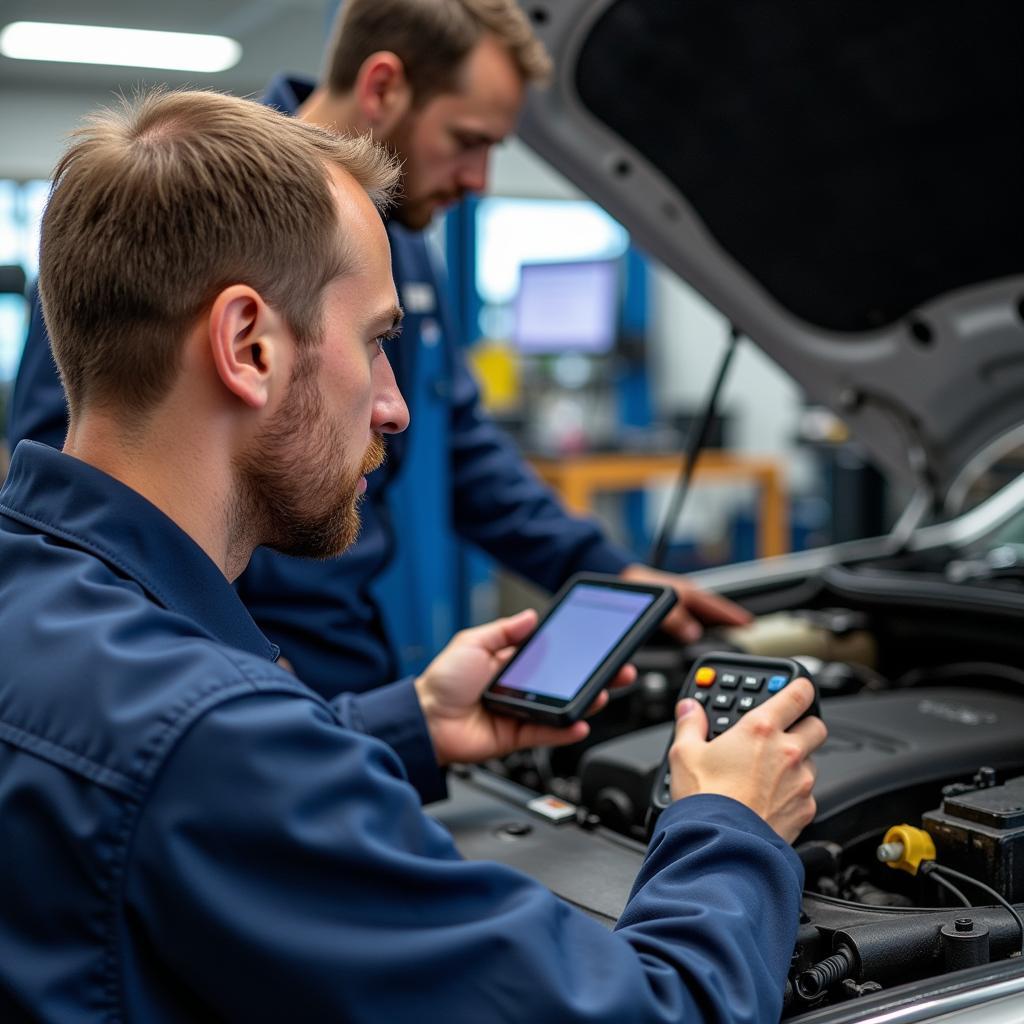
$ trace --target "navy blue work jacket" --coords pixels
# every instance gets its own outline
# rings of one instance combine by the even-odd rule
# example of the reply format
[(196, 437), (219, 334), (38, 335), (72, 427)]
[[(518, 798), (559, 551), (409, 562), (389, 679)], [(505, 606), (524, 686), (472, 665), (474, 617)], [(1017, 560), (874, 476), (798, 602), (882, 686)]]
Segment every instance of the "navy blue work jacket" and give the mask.
[[(503, 565), (548, 590), (555, 590), (575, 571), (618, 573), (631, 559), (605, 538), (593, 523), (570, 516), (531, 471), (513, 443), (481, 409), (478, 388), (456, 346), (450, 313), (423, 235), (389, 223), (393, 271), (405, 318), (401, 337), (386, 347), (412, 418), (407, 432), (388, 438), (388, 463), (372, 475), (361, 511), (362, 527), (357, 544), (338, 559), (318, 564), (260, 550), (238, 584), (239, 593), (263, 632), (279, 645), (302, 679), (328, 697), (345, 688), (362, 691), (401, 673), (419, 671), (461, 624), (451, 619), (454, 592), (443, 592), (430, 565), (455, 565), (457, 550), (452, 532), (479, 547)], [(12, 448), (24, 437), (62, 448), (67, 427), (66, 407), (37, 300), (12, 399), (8, 434)], [(293, 115), (312, 90), (313, 81), (280, 77), (272, 83), (263, 101)], [(418, 467), (413, 481), (407, 467)]]
[(396, 1024), (518, 1022), (765, 1022), (777, 1019), (796, 928), (803, 871), (791, 849), (751, 812), (725, 797), (701, 796), (678, 802), (663, 814), (625, 914), (611, 933), (511, 868), (460, 859), (446, 830), (423, 813), (420, 801), (441, 795), (443, 785), (410, 682), (327, 702), (273, 662), (274, 652), (214, 564), (188, 536), (143, 497), (94, 468), (42, 445), (22, 443), (0, 495), (0, 633), (4, 644), (0, 686), (0, 1020), (61, 1022), (340, 1021)]

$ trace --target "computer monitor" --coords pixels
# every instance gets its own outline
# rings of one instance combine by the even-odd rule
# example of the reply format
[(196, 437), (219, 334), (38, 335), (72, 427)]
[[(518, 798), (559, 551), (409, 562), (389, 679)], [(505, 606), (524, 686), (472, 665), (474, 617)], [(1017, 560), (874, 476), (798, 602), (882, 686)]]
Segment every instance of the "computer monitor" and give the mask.
[(531, 355), (570, 353), (598, 355), (611, 351), (617, 336), (620, 288), (620, 268), (617, 260), (522, 264), (520, 275), (520, 284), (515, 303), (514, 345), (521, 353)]

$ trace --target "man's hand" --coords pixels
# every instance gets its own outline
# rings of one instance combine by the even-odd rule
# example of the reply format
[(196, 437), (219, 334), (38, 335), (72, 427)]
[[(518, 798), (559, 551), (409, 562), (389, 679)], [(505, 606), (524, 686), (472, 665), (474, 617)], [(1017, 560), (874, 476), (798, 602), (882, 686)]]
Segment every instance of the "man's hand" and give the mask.
[(703, 708), (693, 699), (682, 700), (678, 706), (675, 738), (669, 755), (672, 777), (670, 790), (674, 800), (698, 793), (713, 793), (732, 797), (755, 811), (781, 836), (790, 843), (813, 818), (816, 808), (812, 792), (816, 771), (808, 756), (824, 742), (828, 730), (818, 717), (808, 717), (792, 725), (812, 705), (814, 689), (806, 679), (796, 679), (768, 701), (743, 716), (734, 726), (712, 741), (707, 742), (707, 718)]
[(749, 612), (728, 599), (700, 589), (680, 575), (656, 570), (642, 564), (637, 563), (627, 566), (619, 576), (625, 581), (673, 587), (677, 596), (677, 603), (661, 624), (661, 628), (684, 643), (694, 642), (703, 634), (702, 624), (746, 625), (752, 618)]
[[(458, 633), (414, 683), (438, 760), (442, 766), (454, 762), (474, 763), (527, 747), (564, 745), (584, 739), (589, 734), (589, 725), (581, 721), (563, 729), (490, 714), (478, 700), (485, 687), (537, 624), (536, 612), (530, 610)], [(628, 666), (621, 671), (612, 686), (626, 686), (635, 679), (635, 669)], [(603, 690), (587, 712), (592, 715), (608, 702), (608, 692)]]

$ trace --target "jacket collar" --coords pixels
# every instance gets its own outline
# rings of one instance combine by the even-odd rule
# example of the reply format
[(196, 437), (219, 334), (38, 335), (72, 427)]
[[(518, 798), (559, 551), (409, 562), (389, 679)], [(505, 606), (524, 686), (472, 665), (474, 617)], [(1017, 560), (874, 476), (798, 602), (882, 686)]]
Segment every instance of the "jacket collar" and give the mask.
[(24, 440), (17, 445), (0, 497), (0, 513), (94, 555), (120, 574), (136, 582), (156, 604), (188, 617), (215, 640), (274, 661), (280, 652), (259, 629), (218, 567), (188, 534), (140, 494), (96, 468), (42, 444)]
[(283, 113), (294, 116), (303, 102), (310, 96), (316, 86), (315, 80), (296, 75), (280, 74), (273, 78), (267, 87), (261, 100), (264, 105), (274, 107)]

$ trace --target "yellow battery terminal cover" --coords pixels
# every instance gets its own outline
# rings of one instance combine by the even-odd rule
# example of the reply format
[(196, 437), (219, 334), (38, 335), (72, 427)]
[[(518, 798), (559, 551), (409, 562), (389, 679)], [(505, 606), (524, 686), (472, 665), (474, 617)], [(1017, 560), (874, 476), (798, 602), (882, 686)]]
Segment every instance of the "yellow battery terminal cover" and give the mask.
[(884, 838), (884, 844), (897, 843), (902, 844), (903, 850), (901, 858), (894, 861), (888, 861), (889, 866), (916, 875), (922, 861), (931, 861), (935, 859), (936, 853), (933, 841), (928, 832), (907, 823), (891, 827)]

